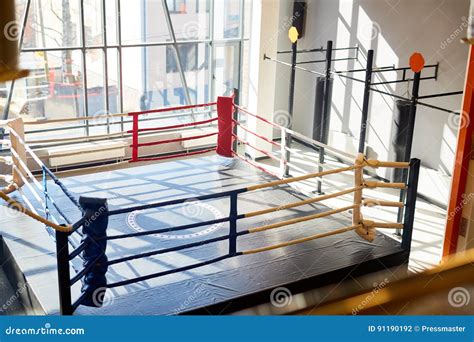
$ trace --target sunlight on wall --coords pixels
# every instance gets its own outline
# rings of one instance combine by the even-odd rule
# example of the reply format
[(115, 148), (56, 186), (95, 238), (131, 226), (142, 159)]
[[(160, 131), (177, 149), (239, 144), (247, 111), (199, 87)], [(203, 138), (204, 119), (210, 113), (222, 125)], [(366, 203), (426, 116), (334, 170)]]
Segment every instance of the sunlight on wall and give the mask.
[(443, 127), (442, 142), (440, 150), (440, 162), (439, 169), (447, 173), (452, 172), (452, 166), (454, 165), (456, 145), (457, 145), (457, 127), (452, 126), (458, 122), (453, 115), (449, 114), (448, 123)]

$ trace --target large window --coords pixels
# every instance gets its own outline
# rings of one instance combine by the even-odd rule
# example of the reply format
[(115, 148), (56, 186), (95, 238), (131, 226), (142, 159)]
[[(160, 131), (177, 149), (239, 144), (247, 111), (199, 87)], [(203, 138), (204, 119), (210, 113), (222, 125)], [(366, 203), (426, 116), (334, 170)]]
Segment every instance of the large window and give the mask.
[[(239, 0), (17, 0), (17, 19), (20, 24), (21, 66), (32, 71), (28, 77), (17, 81), (0, 84), (0, 105), (4, 118), (21, 117), (26, 121), (52, 121), (34, 138), (50, 137), (48, 130), (58, 128), (52, 120), (61, 118), (94, 116), (186, 104), (207, 102), (219, 95), (230, 94), (233, 88), (241, 88), (240, 68), (246, 38), (242, 33), (247, 32), (243, 26), (245, 21), (243, 13), (248, 14), (247, 1)], [(57, 131), (70, 137), (118, 132), (126, 126), (122, 121), (110, 120), (97, 126), (85, 121), (71, 122), (68, 132)]]

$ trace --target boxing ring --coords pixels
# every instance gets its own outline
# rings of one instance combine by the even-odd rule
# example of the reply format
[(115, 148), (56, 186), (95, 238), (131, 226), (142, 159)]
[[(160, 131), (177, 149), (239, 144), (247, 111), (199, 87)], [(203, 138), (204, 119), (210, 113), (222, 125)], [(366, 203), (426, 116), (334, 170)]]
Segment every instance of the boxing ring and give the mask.
[[(12, 166), (11, 184), (0, 196), (10, 207), (43, 224), (56, 243), (60, 306), (62, 314), (140, 314), (227, 313), (269, 300), (273, 289), (284, 286), (294, 293), (340, 281), (349, 275), (353, 276), (407, 263), (410, 249), (420, 162), (414, 159), (409, 163), (368, 160), (362, 154), (354, 157), (312, 140), (318, 148), (333, 152), (350, 164), (342, 167), (325, 169), (320, 164), (318, 172), (287, 178), (282, 177), (286, 168), (291, 166), (284, 137), (302, 138), (299, 134), (265, 119), (234, 104), (232, 97), (219, 97), (216, 103), (163, 109), (128, 114), (132, 120), (132, 157), (127, 167), (59, 179), (25, 142), (21, 126), (16, 120), (9, 128), (11, 157), (2, 160)], [(140, 127), (140, 119), (147, 114), (217, 106), (217, 116), (200, 121), (157, 127)], [(292, 186), (302, 182), (315, 181), (339, 174), (350, 174), (354, 182), (344, 190), (313, 196), (303, 194)], [(217, 137), (216, 146), (170, 155), (142, 156), (141, 150), (146, 147)], [(387, 183), (364, 180), (364, 170), (371, 168), (397, 168), (410, 169), (407, 183)], [(363, 210), (365, 206), (405, 207), (404, 222), (382, 222), (363, 219)], [(183, 127), (206, 127), (191, 137), (141, 142), (141, 133), (167, 131)], [(379, 188), (407, 190), (406, 203), (385, 201), (364, 197), (364, 190)], [(283, 139), (277, 142), (251, 130), (241, 116), (251, 117), (281, 130)], [(254, 149), (278, 165), (280, 172), (272, 171), (241, 153), (242, 147)], [(330, 208), (324, 205), (324, 201), (341, 197), (348, 198), (350, 203), (340, 208)], [(404, 229), (401, 243), (376, 229)], [(276, 152), (263, 150), (250, 141), (249, 136), (261, 139), (276, 148)], [(32, 160), (40, 172), (40, 177), (29, 170), (26, 160)]]

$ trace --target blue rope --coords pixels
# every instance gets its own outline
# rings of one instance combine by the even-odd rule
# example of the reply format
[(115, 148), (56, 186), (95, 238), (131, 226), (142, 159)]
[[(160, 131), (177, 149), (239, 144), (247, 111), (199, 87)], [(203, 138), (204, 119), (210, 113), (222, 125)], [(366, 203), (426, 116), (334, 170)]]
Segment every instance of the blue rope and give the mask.
[(58, 185), (63, 192), (69, 199), (78, 209), (82, 209), (77, 199), (72, 195), (64, 184), (55, 176), (53, 172), (43, 165), (42, 168), (45, 173), (53, 180), (56, 185)]

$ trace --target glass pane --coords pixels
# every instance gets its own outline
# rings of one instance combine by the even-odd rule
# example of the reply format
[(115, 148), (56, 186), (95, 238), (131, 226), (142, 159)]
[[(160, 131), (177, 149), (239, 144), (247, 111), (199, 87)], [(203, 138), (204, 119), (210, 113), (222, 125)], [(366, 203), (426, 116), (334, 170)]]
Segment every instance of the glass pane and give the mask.
[(176, 39), (184, 41), (189, 40), (203, 40), (209, 38), (210, 1), (211, 0), (190, 0), (186, 1), (182, 0), (167, 0), (168, 8), (170, 12), (171, 19), (175, 33)]
[(109, 111), (111, 113), (120, 113), (119, 104), (119, 72), (118, 57), (118, 53), (117, 49), (108, 49), (108, 56), (107, 60), (108, 64), (108, 81)]
[(215, 60), (214, 81), (215, 96), (229, 96), (233, 93), (233, 89), (239, 87), (239, 66), (240, 54), (237, 42), (232, 44), (216, 46), (214, 56)]
[(11, 82), (0, 82), (0, 116), (3, 116), (3, 112), (6, 104), (8, 95), (9, 93)]
[(87, 86), (88, 116), (92, 117), (106, 115), (105, 94), (105, 89), (104, 60), (103, 51), (100, 49), (92, 49), (87, 51), (86, 56)]
[(106, 0), (106, 10), (107, 40), (107, 45), (118, 45), (118, 37), (117, 33), (118, 29), (117, 10), (117, 0)]
[[(186, 80), (192, 103), (206, 103), (209, 99), (209, 44), (188, 43), (190, 44), (180, 44), (178, 48)], [(174, 68), (169, 68), (168, 72), (178, 72), (172, 62), (167, 65)], [(171, 50), (173, 48), (170, 47), (167, 49)]]
[(124, 106), (123, 110), (126, 112), (164, 107), (174, 105), (185, 104), (185, 94), (179, 73), (175, 70), (176, 62), (176, 55), (166, 46), (159, 46), (157, 47), (125, 48), (122, 50), (123, 62), (123, 96)]
[[(30, 69), (30, 76), (16, 81), (10, 109), (10, 117), (21, 116), (24, 121), (43, 121), (66, 118), (80, 117), (84, 116), (84, 93), (82, 67), (82, 59), (80, 51), (61, 51), (29, 53), (22, 53), (20, 57), (21, 67)], [(74, 122), (43, 124), (40, 129), (73, 126), (85, 124), (79, 120)], [(65, 130), (54, 133), (54, 138), (75, 136), (84, 134), (84, 130)], [(34, 134), (31, 139), (35, 140), (40, 138), (51, 139), (51, 133)]]
[(214, 7), (214, 37), (217, 39), (240, 38), (241, 5), (241, 0), (216, 0)]
[(244, 41), (243, 44), (242, 69), (240, 73), (241, 77), (240, 96), (240, 104), (245, 107), (249, 106), (248, 105), (250, 86), (250, 45), (249, 41)]
[(99, 46), (104, 44), (103, 33), (103, 14), (102, 1), (94, 0), (83, 0), (84, 12), (84, 21), (85, 43), (88, 46)]
[[(108, 66), (108, 91), (109, 109), (109, 113), (112, 114), (120, 113), (121, 111), (120, 106), (119, 77), (118, 53), (117, 49), (108, 49), (108, 54), (107, 58)], [(110, 118), (108, 122), (110, 126), (110, 132), (112, 133), (121, 132), (121, 118)]]
[(24, 16), (26, 5), (27, 0), (16, 0), (15, 3), (15, 8), (16, 20), (20, 23)]
[(244, 11), (244, 38), (249, 39), (251, 34), (252, 24), (252, 0), (245, 0), (244, 5), (245, 6)]
[(52, 47), (72, 47), (81, 45), (80, 8), (79, 0), (32, 0), (25, 30), (24, 42), (23, 47), (26, 48)]
[(125, 44), (134, 44), (146, 42), (149, 43), (170, 41), (171, 37), (168, 28), (164, 12), (163, 4), (161, 0), (121, 0), (121, 21), (122, 43)]

